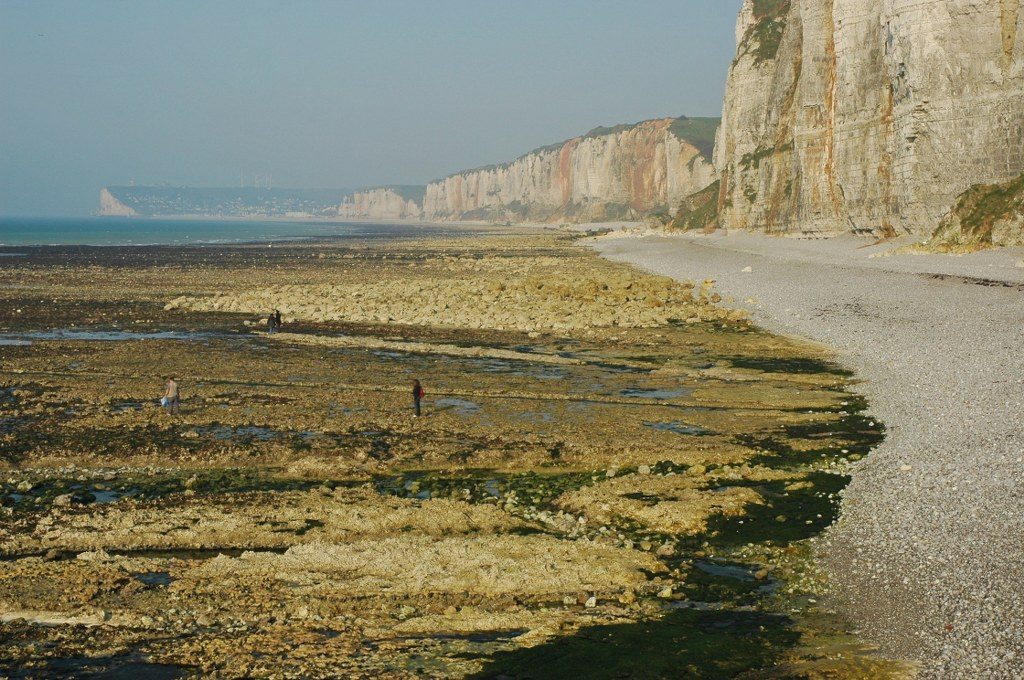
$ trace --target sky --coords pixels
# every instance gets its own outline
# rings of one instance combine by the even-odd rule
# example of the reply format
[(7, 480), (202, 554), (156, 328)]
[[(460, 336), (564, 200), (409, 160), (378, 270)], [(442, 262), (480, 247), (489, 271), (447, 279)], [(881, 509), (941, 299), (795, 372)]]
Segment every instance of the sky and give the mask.
[(734, 24), (742, 0), (424, 0), (300, 1), (0, 0), (0, 215), (79, 216), (96, 211), (101, 187), (126, 183), (237, 187), (241, 176), (271, 175), (275, 187), (322, 188), (424, 183), (459, 170), (509, 160), (533, 148), (566, 139), (596, 127), (666, 116), (720, 116), (725, 77), (735, 49)]

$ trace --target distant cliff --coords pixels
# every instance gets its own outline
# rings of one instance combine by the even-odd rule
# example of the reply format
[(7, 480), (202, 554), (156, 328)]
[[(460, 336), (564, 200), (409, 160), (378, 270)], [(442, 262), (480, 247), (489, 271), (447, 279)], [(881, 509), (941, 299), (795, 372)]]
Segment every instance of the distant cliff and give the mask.
[(220, 217), (269, 216), (332, 216), (336, 214), (339, 197), (344, 196), (347, 190), (311, 189), (216, 188), (152, 186), (111, 186), (101, 189), (99, 214), (107, 216), (173, 216), (182, 215)]
[(99, 214), (106, 216), (134, 216), (138, 214), (134, 208), (121, 202), (108, 188), (102, 188), (100, 194), (100, 207)]
[(393, 185), (359, 190), (346, 197), (338, 208), (338, 217), (350, 219), (420, 219), (423, 214), (423, 203), (426, 187), (422, 185), (407, 186)]
[(427, 185), (423, 206), (423, 217), (432, 220), (481, 219), (487, 220), (590, 221), (637, 218), (652, 211), (669, 211), (683, 198), (715, 182), (716, 174), (710, 160), (719, 119), (699, 118), (669, 118), (607, 128), (597, 128), (580, 137), (535, 150), (511, 162), (458, 173)]
[(861, 231), (885, 235), (933, 232), (961, 194), (974, 184), (1007, 182), (1024, 171), (1024, 13), (1018, 0), (746, 0), (737, 25), (738, 51), (729, 75), (715, 163), (722, 179), (718, 205), (720, 226), (779, 233)]

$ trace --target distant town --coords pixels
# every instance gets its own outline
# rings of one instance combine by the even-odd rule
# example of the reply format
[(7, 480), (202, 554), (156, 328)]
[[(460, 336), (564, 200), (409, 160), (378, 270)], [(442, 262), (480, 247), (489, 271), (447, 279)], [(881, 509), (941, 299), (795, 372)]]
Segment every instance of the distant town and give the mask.
[(101, 191), (99, 214), (107, 216), (176, 216), (245, 217), (324, 217), (337, 216), (339, 205), (349, 189), (284, 189), (259, 187), (207, 188), (160, 186), (131, 186), (108, 186)]

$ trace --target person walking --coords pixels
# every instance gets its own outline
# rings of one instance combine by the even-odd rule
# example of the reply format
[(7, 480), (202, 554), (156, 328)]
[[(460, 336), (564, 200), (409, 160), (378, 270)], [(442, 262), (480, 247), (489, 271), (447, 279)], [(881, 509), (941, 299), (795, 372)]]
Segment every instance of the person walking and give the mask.
[(414, 407), (414, 417), (418, 418), (421, 414), (421, 400), (425, 394), (425, 391), (418, 379), (414, 379), (413, 382), (413, 386), (412, 391)]
[(268, 334), (273, 334), (277, 330), (278, 320), (277, 316), (276, 311), (273, 311), (268, 315), (267, 320)]
[(280, 310), (276, 309), (275, 308), (274, 313), (275, 326), (277, 330), (281, 329), (283, 325), (282, 316)]
[(172, 375), (167, 379), (165, 392), (162, 401), (168, 412), (172, 414), (178, 414), (180, 410), (180, 395), (179, 386), (176, 380), (176, 377)]

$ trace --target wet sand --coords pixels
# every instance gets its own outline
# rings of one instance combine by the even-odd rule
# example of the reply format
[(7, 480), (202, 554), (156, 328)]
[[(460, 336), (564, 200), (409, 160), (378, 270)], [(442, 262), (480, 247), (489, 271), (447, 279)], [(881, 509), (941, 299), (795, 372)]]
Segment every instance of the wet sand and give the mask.
[[(863, 415), (864, 401), (850, 392), (850, 377), (824, 349), (763, 332), (725, 304), (710, 282), (676, 282), (602, 260), (559, 233), (537, 232), (199, 248), (19, 249), (26, 255), (0, 263), (1, 304), (15, 311), (0, 323), (0, 514), (0, 668), (13, 677), (59, 677), (108, 672), (225, 677), (563, 677), (567, 674), (719, 677), (898, 676), (908, 669), (881, 658), (849, 632), (849, 625), (817, 601), (823, 585), (806, 543), (833, 521), (847, 468), (881, 440), (885, 427)], [(177, 374), (184, 396), (180, 417), (168, 416), (156, 404), (168, 372)], [(414, 376), (426, 386), (424, 418), (412, 419), (410, 391)], [(269, 336), (260, 321), (271, 305), (282, 309), (286, 331)]]

